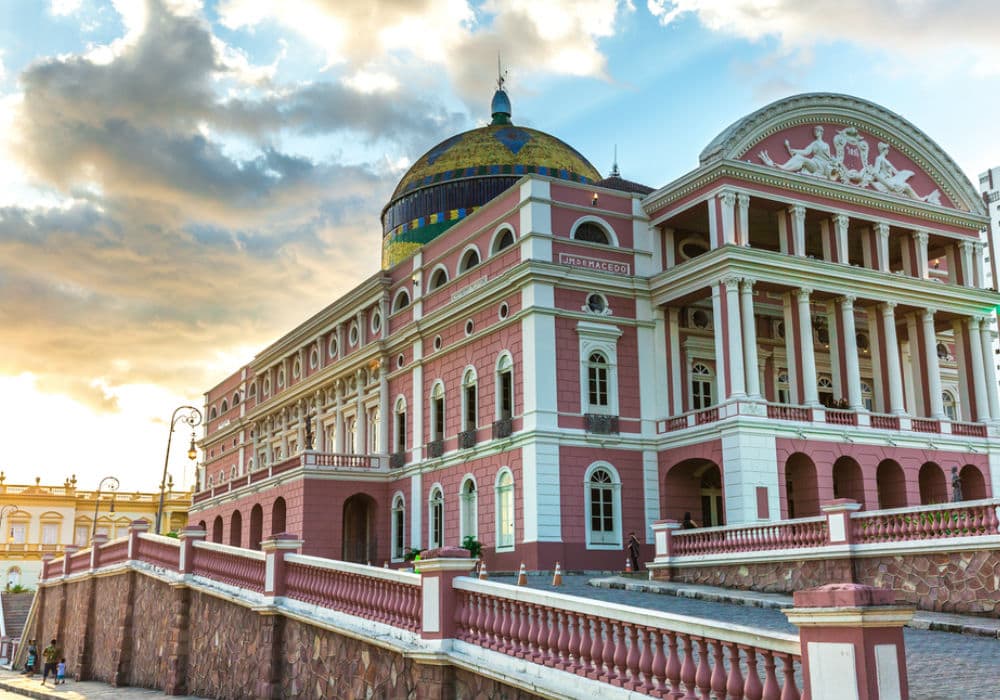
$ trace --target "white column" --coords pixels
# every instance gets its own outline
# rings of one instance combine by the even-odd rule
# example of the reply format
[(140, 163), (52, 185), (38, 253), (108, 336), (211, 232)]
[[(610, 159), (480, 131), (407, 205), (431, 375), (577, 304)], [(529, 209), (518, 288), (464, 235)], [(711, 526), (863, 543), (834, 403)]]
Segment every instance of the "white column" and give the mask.
[(801, 380), (803, 384), (803, 393), (804, 403), (809, 406), (819, 406), (814, 348), (812, 332), (812, 320), (810, 304), (811, 289), (803, 288), (795, 291), (798, 304), (800, 349), (801, 355)]
[(722, 225), (722, 238), (723, 244), (736, 244), (735, 225), (735, 216), (736, 192), (726, 190), (719, 197), (721, 205)]
[(662, 232), (662, 240), (665, 269), (669, 270), (676, 265), (675, 242), (674, 228), (663, 227)]
[(336, 395), (335, 420), (335, 430), (334, 451), (339, 454), (345, 453), (345, 425), (343, 409), (343, 397), (341, 388), (335, 389)]
[(839, 306), (843, 331), (840, 341), (841, 350), (844, 354), (846, 375), (844, 379), (848, 403), (852, 410), (863, 410), (860, 382), (860, 375), (854, 311), (855, 296), (847, 295), (839, 299)]
[(671, 364), (671, 375), (669, 379), (671, 383), (673, 401), (670, 408), (671, 415), (677, 415), (683, 412), (683, 369), (681, 361), (679, 334), (679, 309), (670, 306), (667, 310)]
[(737, 242), (739, 245), (750, 246), (748, 215), (750, 199), (750, 195), (743, 193), (737, 193), (737, 203), (740, 238)]
[(973, 401), (976, 408), (977, 421), (986, 422), (990, 420), (990, 415), (985, 378), (983, 350), (981, 332), (982, 317), (969, 317), (968, 322), (969, 334), (969, 348), (972, 366), (974, 396)]
[(735, 397), (746, 397), (746, 388), (743, 357), (743, 338), (741, 326), (741, 309), (739, 293), (739, 278), (730, 277), (723, 280), (726, 290), (727, 350), (730, 374), (729, 380), (730, 396)]
[(743, 347), (746, 376), (746, 394), (752, 398), (761, 398), (759, 371), (758, 351), (753, 301), (753, 290), (754, 280), (750, 278), (743, 278), (741, 282), (741, 323), (743, 335)]
[[(380, 423), (378, 432), (379, 442), (378, 449), (381, 454), (388, 454), (390, 450), (390, 431), (392, 424), (392, 412), (390, 406), (389, 386), (387, 374), (388, 360), (384, 358), (380, 361), (379, 378), (379, 419)], [(383, 328), (388, 328), (387, 316), (383, 315)]]
[(793, 247), (793, 255), (805, 256), (806, 252), (805, 241), (805, 222), (806, 210), (805, 206), (796, 204), (789, 208), (792, 221)]
[(992, 332), (989, 327), (989, 320), (988, 318), (981, 323), (981, 339), (985, 380), (990, 414), (993, 421), (1000, 421), (1000, 396), (998, 396), (998, 385), (994, 360), (992, 336)]
[(981, 241), (976, 241), (973, 245), (974, 268), (973, 281), (973, 286), (981, 289), (984, 285), (984, 253), (985, 243)]
[[(934, 321), (935, 310), (929, 308), (922, 311), (921, 316), (923, 325), (924, 345), (924, 350), (928, 375), (927, 380), (927, 390), (929, 394), (930, 416), (938, 420), (947, 418), (944, 412), (937, 345), (936, 332)], [(912, 346), (911, 353), (915, 350)]]
[(886, 356), (887, 378), (889, 389), (890, 407), (890, 413), (898, 415), (905, 415), (905, 410), (903, 398), (902, 378), (894, 312), (896, 304), (892, 302), (888, 302), (879, 306), (882, 317), (883, 325), (883, 343)]
[(354, 453), (360, 455), (367, 454), (367, 416), (364, 401), (364, 380), (362, 370), (357, 370), (355, 374), (357, 388), (356, 407), (356, 423)]
[(889, 224), (879, 222), (875, 224), (875, 231), (878, 254), (877, 267), (878, 271), (889, 272)]
[(834, 246), (837, 251), (837, 259), (839, 263), (845, 264), (849, 264), (849, 237), (848, 233), (849, 225), (849, 217), (845, 214), (834, 214), (833, 221), (833, 228), (835, 239)]
[(971, 287), (975, 285), (975, 278), (973, 272), (973, 243), (970, 241), (963, 241), (958, 244), (962, 269), (963, 279), (963, 286)]
[(929, 276), (928, 241), (929, 237), (927, 231), (914, 231), (913, 236), (916, 246), (916, 276), (926, 280)]

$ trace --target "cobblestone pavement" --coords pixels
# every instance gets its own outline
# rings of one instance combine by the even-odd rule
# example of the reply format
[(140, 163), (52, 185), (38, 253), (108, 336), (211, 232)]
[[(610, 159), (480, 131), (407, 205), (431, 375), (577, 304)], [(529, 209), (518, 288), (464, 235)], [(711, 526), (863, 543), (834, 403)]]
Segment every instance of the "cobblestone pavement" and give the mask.
[[(1000, 696), (1000, 639), (907, 628), (904, 632), (911, 700), (997, 700)], [(763, 629), (795, 633), (796, 629), (779, 610), (676, 597), (669, 595), (592, 587), (588, 582), (594, 576), (582, 575), (566, 575), (562, 589), (551, 589), (551, 576), (531, 575), (528, 586), (610, 602), (717, 620)], [(504, 583), (514, 583), (514, 577), (497, 576), (490, 579)]]

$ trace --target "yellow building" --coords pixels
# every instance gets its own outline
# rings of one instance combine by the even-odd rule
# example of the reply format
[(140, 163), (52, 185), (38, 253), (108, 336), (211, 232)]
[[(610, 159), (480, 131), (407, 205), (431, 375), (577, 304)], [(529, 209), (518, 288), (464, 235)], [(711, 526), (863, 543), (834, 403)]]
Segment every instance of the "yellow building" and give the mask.
[[(38, 477), (32, 485), (7, 484), (5, 474), (0, 471), (0, 529), (5, 539), (0, 545), (0, 585), (34, 587), (41, 567), (41, 558), (47, 552), (59, 557), (67, 545), (88, 546), (93, 532), (106, 534), (110, 539), (125, 536), (131, 521), (142, 518), (154, 523), (159, 502), (159, 492), (126, 492), (109, 490), (106, 484), (98, 499), (98, 491), (78, 489), (75, 474), (60, 486), (43, 485)], [(188, 509), (191, 503), (191, 491), (174, 491), (170, 481), (164, 502), (163, 532), (178, 531), (186, 525)]]

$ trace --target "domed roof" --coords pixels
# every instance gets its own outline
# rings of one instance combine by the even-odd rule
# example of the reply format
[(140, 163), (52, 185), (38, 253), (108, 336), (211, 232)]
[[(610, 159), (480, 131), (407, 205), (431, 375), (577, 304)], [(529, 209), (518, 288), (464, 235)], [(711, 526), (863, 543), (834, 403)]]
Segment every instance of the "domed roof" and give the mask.
[(537, 174), (582, 183), (592, 183), (602, 178), (594, 166), (576, 150), (557, 138), (537, 130), (513, 125), (510, 121), (510, 104), (506, 93), (500, 88), (492, 101), (493, 119), (492, 124), (455, 135), (436, 145), (417, 160), (401, 179), (382, 213), (383, 233), (383, 267), (389, 267), (404, 259), (455, 223), (507, 189), (525, 174)]

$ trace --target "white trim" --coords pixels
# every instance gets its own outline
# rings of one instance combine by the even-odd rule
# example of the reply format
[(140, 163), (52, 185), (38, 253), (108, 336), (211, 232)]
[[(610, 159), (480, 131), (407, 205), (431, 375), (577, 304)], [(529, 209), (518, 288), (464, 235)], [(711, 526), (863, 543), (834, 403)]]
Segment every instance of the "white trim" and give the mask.
[[(456, 272), (456, 276), (464, 274), (471, 271), (482, 264), (483, 258), (477, 245), (471, 243), (465, 247), (459, 257), (458, 264)], [(465, 266), (465, 262), (470, 252), (475, 252), (477, 260), (476, 264), (466, 268)]]
[[(426, 278), (426, 287), (428, 294), (447, 285), (451, 280), (447, 267), (443, 264), (438, 263), (429, 273)], [(438, 285), (431, 286), (433, 281), (439, 271), (443, 271), (445, 276), (444, 282)]]
[(504, 251), (499, 251), (496, 247), (504, 231), (508, 231), (512, 234), (513, 241), (511, 245), (503, 249), (505, 251), (516, 246), (518, 239), (517, 234), (513, 226), (507, 223), (504, 223), (497, 226), (491, 237), (489, 249), (490, 253), (490, 258)]
[[(406, 500), (405, 495), (401, 490), (397, 490), (390, 498), (390, 560), (394, 562), (403, 561), (406, 548)], [(400, 556), (395, 556), (394, 550), (397, 537), (396, 519), (395, 517), (397, 510), (402, 510), (402, 540), (403, 552), (400, 552)], [(401, 502), (401, 509), (396, 507), (398, 502)]]
[[(611, 325), (581, 321), (576, 325), (576, 331), (579, 337), (580, 389), (580, 401), (581, 413), (598, 413), (610, 415), (619, 415), (618, 381), (617, 370), (618, 365), (617, 344), (623, 333), (619, 327)], [(601, 353), (607, 362), (607, 405), (591, 405), (589, 399), (589, 358), (595, 353)]]
[[(410, 307), (413, 302), (413, 297), (408, 287), (404, 286), (397, 290), (392, 299), (390, 307), (390, 315), (398, 312)], [(399, 299), (404, 293), (408, 300), (406, 305), (402, 307), (398, 306)]]
[[(499, 420), (503, 418), (501, 414), (501, 387), (500, 378), (501, 372), (509, 369), (511, 376), (511, 382), (510, 387), (511, 397), (511, 419), (515, 414), (515, 403), (516, 395), (514, 379), (515, 364), (512, 353), (509, 350), (505, 349), (498, 354), (496, 362), (494, 364), (494, 420)], [(506, 358), (511, 365), (506, 369), (501, 369), (501, 361)]]
[[(495, 551), (500, 552), (514, 551), (516, 547), (516, 503), (515, 494), (516, 482), (512, 470), (506, 465), (498, 470), (494, 482), (495, 547)], [(510, 523), (513, 530), (511, 534), (511, 543), (507, 545), (500, 545), (500, 535), (502, 527), (500, 500), (500, 480), (505, 474), (510, 476), (510, 494), (511, 504)]]
[[(428, 548), (435, 548), (444, 546), (445, 530), (445, 493), (443, 487), (440, 482), (434, 482), (428, 490), (427, 495), (428, 520), (427, 525), (428, 541)], [(434, 495), (436, 491), (440, 493), (441, 511), (441, 528), (440, 539), (436, 541), (433, 536), (434, 521), (433, 512)]]
[[(622, 529), (621, 478), (617, 470), (610, 462), (599, 460), (590, 464), (585, 473), (583, 482), (584, 496), (584, 510), (586, 541), (586, 550), (622, 550)], [(611, 491), (613, 529), (610, 534), (613, 542), (593, 543), (591, 488), (591, 480), (594, 473), (599, 470), (604, 470), (610, 475), (611, 481), (608, 487)]]
[[(609, 240), (608, 247), (618, 248), (620, 245), (618, 238), (612, 226), (603, 218), (590, 214), (581, 217), (572, 224), (569, 235), (569, 238), (575, 241), (576, 230), (582, 225), (586, 223), (592, 223), (600, 227), (608, 237)], [(580, 241), (587, 244), (589, 241)]]
[[(459, 530), (458, 545), (461, 546), (466, 536), (471, 536), (478, 540), (479, 488), (475, 475), (468, 471), (459, 481), (458, 497), (459, 501)], [(472, 500), (471, 513), (467, 502), (465, 488), (466, 484), (471, 481), (474, 489)], [(473, 532), (466, 532), (465, 524), (466, 518), (471, 518)]]

